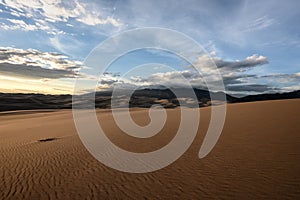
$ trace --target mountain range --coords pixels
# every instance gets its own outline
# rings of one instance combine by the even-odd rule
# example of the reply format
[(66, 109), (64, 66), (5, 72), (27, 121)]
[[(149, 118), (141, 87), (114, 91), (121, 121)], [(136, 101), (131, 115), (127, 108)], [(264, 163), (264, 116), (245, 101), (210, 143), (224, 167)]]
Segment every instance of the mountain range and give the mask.
[[(148, 108), (155, 104), (159, 104), (165, 108), (174, 108), (180, 106), (179, 102), (183, 102), (185, 106), (194, 105), (201, 107), (210, 106), (212, 103), (210, 94), (214, 96), (214, 100), (222, 101), (222, 96), (226, 94), (226, 99), (227, 103), (235, 103), (268, 100), (289, 99), (300, 98), (300, 90), (291, 92), (283, 93), (262, 94), (254, 95), (250, 95), (238, 98), (221, 92), (214, 93), (210, 93), (206, 90), (193, 88), (197, 99), (193, 98), (193, 96), (186, 92), (186, 89), (183, 88), (178, 90), (181, 95), (180, 98), (176, 98), (175, 94), (169, 89), (142, 89), (134, 91), (131, 97), (125, 95), (116, 96), (114, 107), (123, 107), (129, 101), (129, 107), (141, 107)], [(24, 110), (43, 109), (72, 109), (72, 95), (57, 95), (35, 94), (9, 93), (0, 93), (0, 111)], [(111, 103), (112, 91), (95, 92), (95, 108), (111, 108)], [(82, 99), (84, 102), (84, 95), (81, 95)]]

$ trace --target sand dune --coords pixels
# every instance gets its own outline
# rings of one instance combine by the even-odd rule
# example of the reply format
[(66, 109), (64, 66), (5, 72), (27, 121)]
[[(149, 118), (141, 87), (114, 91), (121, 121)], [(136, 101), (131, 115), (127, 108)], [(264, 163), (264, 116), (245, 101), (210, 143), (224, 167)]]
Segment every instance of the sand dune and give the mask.
[[(0, 199), (101, 199), (201, 199), (205, 198), (216, 199), (300, 199), (300, 131), (299, 118), (300, 99), (289, 100), (267, 101), (250, 103), (232, 104), (228, 105), (227, 117), (224, 129), (218, 143), (210, 154), (202, 160), (198, 159), (198, 153), (209, 122), (210, 107), (200, 109), (201, 116), (200, 127), (198, 134), (193, 144), (181, 158), (169, 166), (161, 170), (145, 174), (135, 174), (123, 173), (109, 168), (94, 159), (83, 146), (76, 132), (71, 111), (67, 110), (52, 112), (17, 112), (0, 114)], [(180, 115), (179, 109), (167, 109), (168, 119), (166, 126), (160, 133), (149, 139), (135, 139), (126, 135), (115, 125), (110, 112), (106, 110), (97, 110), (99, 119), (110, 139), (119, 146), (130, 151), (141, 152), (153, 151), (160, 148), (169, 142), (177, 129)], [(147, 109), (135, 109), (131, 114), (138, 124), (143, 125), (149, 122)]]

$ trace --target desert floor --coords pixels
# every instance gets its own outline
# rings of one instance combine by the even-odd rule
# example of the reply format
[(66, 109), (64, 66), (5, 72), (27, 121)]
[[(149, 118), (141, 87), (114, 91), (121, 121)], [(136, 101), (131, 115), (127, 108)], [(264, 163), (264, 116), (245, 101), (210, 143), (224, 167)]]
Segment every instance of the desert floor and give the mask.
[[(216, 199), (300, 199), (300, 99), (233, 104), (228, 105), (227, 117), (222, 135), (211, 153), (203, 159), (198, 159), (198, 153), (210, 119), (210, 108), (200, 108), (201, 115), (200, 128), (194, 142), (184, 155), (175, 162), (167, 167), (158, 171), (144, 174), (133, 174), (120, 172), (105, 166), (92, 157), (82, 144), (77, 134), (72, 117), (72, 110), (65, 110), (52, 112), (40, 111), (8, 112), (0, 114), (0, 199), (109, 199), (201, 199), (205, 198)], [(110, 139), (119, 146), (130, 151), (141, 152), (153, 151), (167, 144), (172, 138), (178, 127), (180, 113), (178, 109), (167, 109), (168, 121), (160, 133), (149, 139), (136, 139), (124, 134), (115, 124), (109, 111), (105, 110), (97, 111), (99, 120)], [(131, 113), (137, 124), (146, 125), (149, 121), (147, 109), (136, 109)], [(38, 141), (48, 138), (55, 138), (48, 141)]]

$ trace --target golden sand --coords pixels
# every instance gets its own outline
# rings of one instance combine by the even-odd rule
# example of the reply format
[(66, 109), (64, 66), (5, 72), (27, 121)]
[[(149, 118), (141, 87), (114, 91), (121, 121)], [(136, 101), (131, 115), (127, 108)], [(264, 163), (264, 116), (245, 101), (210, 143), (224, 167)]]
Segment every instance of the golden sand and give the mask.
[[(132, 174), (120, 172), (107, 167), (99, 162), (90, 155), (81, 142), (77, 134), (72, 117), (72, 110), (67, 110), (52, 112), (36, 112), (30, 111), (1, 113), (0, 118), (0, 199), (105, 199), (109, 198), (116, 199), (202, 199), (206, 198), (215, 199), (300, 199), (300, 99), (233, 104), (228, 105), (227, 117), (222, 135), (211, 153), (203, 159), (198, 159), (198, 153), (209, 122), (210, 108), (200, 108), (201, 118), (198, 134), (192, 145), (182, 157), (166, 168), (148, 174)], [(119, 146), (130, 151), (141, 152), (153, 151), (160, 148), (171, 140), (178, 127), (180, 109), (167, 109), (168, 119), (165, 127), (160, 133), (149, 139), (137, 139), (124, 134), (115, 124), (109, 111), (105, 110), (97, 111), (100, 122), (110, 139)], [(136, 109), (131, 113), (137, 124), (144, 125), (149, 122), (147, 109)]]

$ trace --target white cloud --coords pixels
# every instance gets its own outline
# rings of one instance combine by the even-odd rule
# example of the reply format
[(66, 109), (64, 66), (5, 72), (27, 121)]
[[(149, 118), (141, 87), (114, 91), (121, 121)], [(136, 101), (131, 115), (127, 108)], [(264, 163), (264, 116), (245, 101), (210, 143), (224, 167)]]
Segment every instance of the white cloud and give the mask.
[[(48, 22), (67, 22), (71, 19), (75, 19), (77, 21), (87, 25), (109, 24), (115, 27), (121, 26), (122, 24), (119, 20), (115, 19), (111, 16), (103, 16), (104, 14), (99, 11), (99, 9), (95, 8), (91, 5), (76, 0), (73, 2), (58, 0), (13, 0), (3, 2), (5, 1), (0, 2), (3, 5), (11, 8), (13, 15), (18, 16), (34, 17), (34, 19), (43, 19)], [(20, 26), (21, 29), (25, 27)]]
[(281, 90), (283, 92), (287, 92), (300, 90), (300, 85), (298, 82), (298, 84), (290, 86), (282, 87)]
[(101, 19), (99, 16), (95, 17), (94, 15), (90, 14), (86, 14), (86, 15), (82, 17), (77, 19), (77, 21), (81, 22), (88, 25), (92, 25), (105, 24), (110, 24), (116, 27), (118, 27), (122, 25), (122, 23), (121, 23), (117, 20), (111, 17), (107, 17), (106, 19)]
[(268, 63), (268, 61), (266, 57), (261, 55), (259, 56), (255, 54), (254, 55), (247, 57), (246, 60), (249, 61), (254, 64), (254, 63), (257, 64), (264, 64)]
[(77, 55), (84, 55), (84, 53), (80, 52), (86, 49), (87, 49), (86, 43), (77, 39), (74, 37), (70, 35), (66, 35), (60, 34), (59, 35), (55, 35), (49, 39), (51, 45), (60, 52), (66, 55), (70, 56), (74, 58), (78, 58), (79, 56)]
[(52, 29), (48, 26), (44, 24), (44, 25), (39, 22), (33, 23), (35, 24), (29, 24), (22, 20), (14, 19), (7, 19), (12, 25), (5, 24), (3, 23), (0, 25), (3, 29), (8, 30), (17, 30), (21, 29), (27, 31), (44, 30), (50, 30)]
[(258, 18), (254, 20), (249, 22), (246, 26), (244, 30), (245, 31), (254, 31), (261, 30), (270, 26), (274, 24), (275, 22), (275, 20), (270, 18), (266, 15), (263, 16)]

